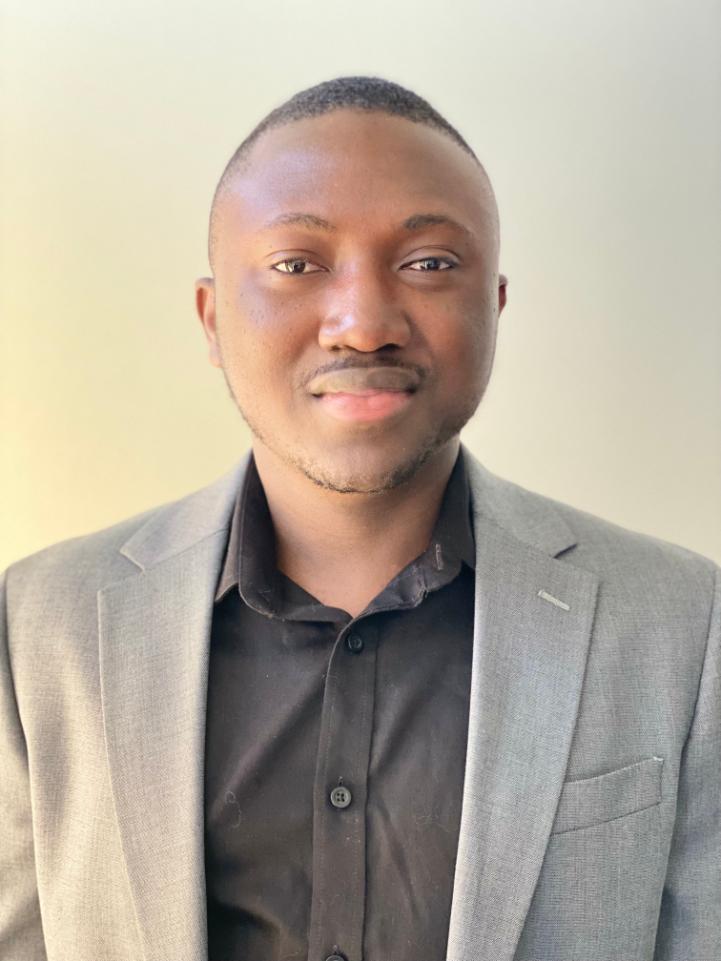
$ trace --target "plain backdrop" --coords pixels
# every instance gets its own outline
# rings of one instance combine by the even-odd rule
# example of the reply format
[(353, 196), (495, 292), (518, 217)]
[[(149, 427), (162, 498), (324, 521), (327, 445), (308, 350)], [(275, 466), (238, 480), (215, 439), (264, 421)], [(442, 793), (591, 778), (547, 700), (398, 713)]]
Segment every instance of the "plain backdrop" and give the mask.
[(206, 2), (134, 0), (4, 0), (1, 31), (2, 245), (2, 532), (0, 567), (55, 541), (91, 531), (204, 485), (233, 466), (250, 441), (220, 373), (210, 366), (193, 303), (193, 280), (206, 272), (206, 217), (216, 180), (234, 147), (267, 111), (301, 88), (337, 75), (374, 74), (405, 84), (430, 100), (463, 134), (485, 163), (497, 191), (502, 221), (501, 269), (510, 276), (509, 304), (501, 319), (495, 369), (486, 398), (462, 438), (489, 469), (538, 492), (721, 560), (721, 4), (716, 0), (461, 0)]

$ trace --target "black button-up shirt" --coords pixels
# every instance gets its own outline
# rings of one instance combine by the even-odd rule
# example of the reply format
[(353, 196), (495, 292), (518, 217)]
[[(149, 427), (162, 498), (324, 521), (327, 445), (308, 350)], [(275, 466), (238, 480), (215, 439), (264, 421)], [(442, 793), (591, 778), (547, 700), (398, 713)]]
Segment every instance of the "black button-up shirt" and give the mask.
[(352, 961), (444, 961), (460, 820), (467, 733), (472, 646), (475, 555), (467, 475), (461, 451), (453, 469), (428, 549), (391, 580), (357, 617), (322, 603), (276, 569), (273, 528), (263, 488), (252, 458), (235, 509), (212, 621), (206, 744), (205, 805), (209, 961), (323, 961), (333, 953)]

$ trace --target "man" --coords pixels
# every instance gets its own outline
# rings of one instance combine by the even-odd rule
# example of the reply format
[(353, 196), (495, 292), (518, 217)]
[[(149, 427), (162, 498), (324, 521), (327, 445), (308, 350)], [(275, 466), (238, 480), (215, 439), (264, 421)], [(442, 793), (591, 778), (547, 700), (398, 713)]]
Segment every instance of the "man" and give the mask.
[(507, 281), (498, 271), (498, 217), (489, 178), (467, 144), (424, 100), (394, 84), (372, 78), (341, 78), (304, 91), (269, 115), (231, 158), (214, 197), (210, 235), (211, 277), (197, 282), (197, 306), (210, 351), (253, 434), (252, 450), (229, 475), (199, 492), (95, 534), (56, 545), (11, 567), (5, 575), (7, 640), (3, 643), (0, 955), (21, 961), (329, 961), (668, 961), (721, 959), (720, 570), (709, 560), (532, 493), (488, 472), (458, 441), (488, 384)]

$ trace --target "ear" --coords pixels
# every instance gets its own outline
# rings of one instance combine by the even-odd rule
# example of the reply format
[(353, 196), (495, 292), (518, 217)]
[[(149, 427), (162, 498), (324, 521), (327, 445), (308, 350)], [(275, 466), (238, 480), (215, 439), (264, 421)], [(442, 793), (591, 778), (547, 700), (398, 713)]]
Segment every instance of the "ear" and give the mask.
[(209, 359), (211, 364), (218, 368), (222, 367), (216, 327), (215, 294), (214, 279), (205, 277), (197, 280), (195, 284), (195, 291), (196, 309), (209, 345)]
[(507, 292), (508, 278), (503, 274), (499, 274), (498, 285), (498, 315), (500, 315), (506, 304), (507, 300)]

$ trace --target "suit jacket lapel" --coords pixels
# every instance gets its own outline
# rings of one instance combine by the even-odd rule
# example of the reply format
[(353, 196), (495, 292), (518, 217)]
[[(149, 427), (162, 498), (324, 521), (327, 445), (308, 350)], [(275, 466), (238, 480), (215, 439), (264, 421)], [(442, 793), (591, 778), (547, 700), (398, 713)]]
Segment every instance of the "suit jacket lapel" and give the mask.
[(105, 736), (120, 837), (144, 949), (144, 961), (199, 961), (207, 956), (207, 939), (203, 813), (204, 753), (208, 652), (214, 593), (222, 561), (234, 498), (248, 460), (211, 487), (154, 515), (125, 545), (122, 552), (139, 566), (139, 572), (104, 588), (98, 595), (101, 690)]
[(477, 552), (474, 641), (468, 742), (461, 821), (446, 961), (512, 961), (540, 871), (564, 777), (577, 716), (595, 608), (598, 581), (595, 575), (554, 558), (576, 542), (571, 530), (550, 505), (539, 510), (539, 498), (495, 477), (473, 460), (470, 465)]

